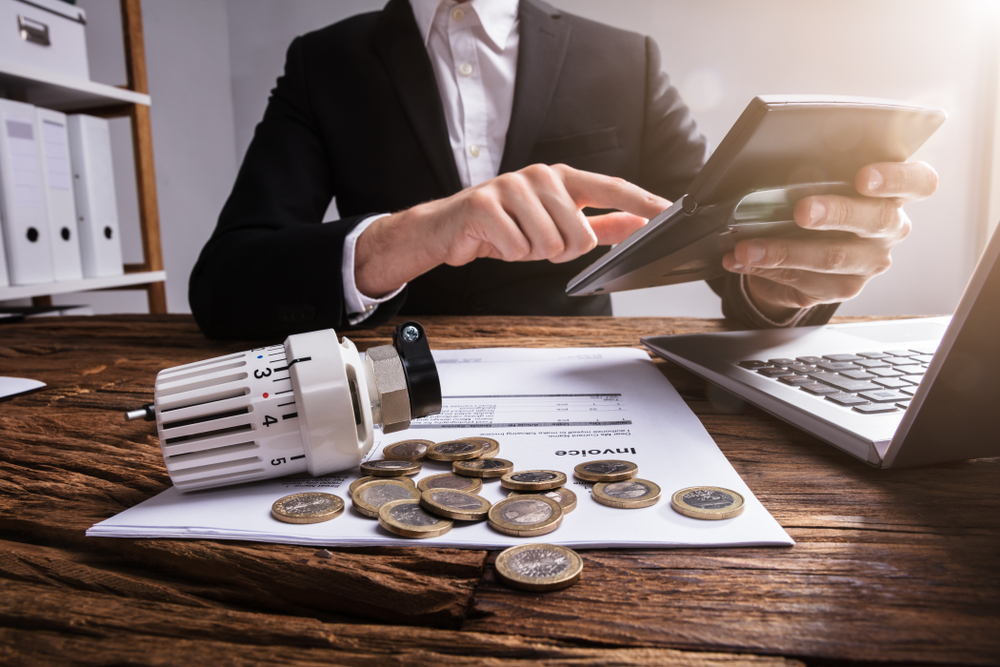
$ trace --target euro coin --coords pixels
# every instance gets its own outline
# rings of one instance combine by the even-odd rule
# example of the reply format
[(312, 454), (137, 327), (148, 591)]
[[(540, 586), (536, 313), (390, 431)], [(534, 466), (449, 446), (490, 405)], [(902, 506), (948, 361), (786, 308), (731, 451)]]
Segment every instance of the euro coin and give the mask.
[(360, 513), (371, 518), (378, 518), (379, 509), (385, 504), (391, 501), (405, 499), (418, 500), (420, 495), (418, 490), (410, 483), (391, 478), (378, 479), (359, 485), (355, 490), (352, 496), (353, 507)]
[(499, 442), (496, 440), (491, 438), (480, 436), (474, 436), (476, 437), (460, 438), (462, 440), (477, 442), (481, 442), (484, 446), (483, 452), (479, 458), (494, 458), (499, 452)]
[(289, 495), (281, 498), (273, 503), (271, 511), (274, 518), (287, 523), (300, 524), (308, 524), (322, 522), (335, 518), (343, 512), (345, 505), (341, 498), (332, 494), (317, 492), (303, 492)]
[(465, 521), (478, 521), (485, 520), (491, 505), (489, 501), (473, 493), (444, 489), (430, 489), (423, 492), (420, 499), (421, 505), (431, 513), (451, 519)]
[(557, 529), (562, 520), (563, 513), (558, 502), (542, 495), (526, 495), (512, 498), (506, 498), (496, 503), (490, 508), (488, 516), (490, 526), (499, 532), (518, 537), (531, 537), (549, 533)]
[(682, 489), (673, 494), (671, 502), (672, 508), (683, 515), (698, 519), (717, 520), (732, 518), (737, 516), (743, 512), (745, 505), (744, 497), (737, 492), (717, 487), (703, 486)]
[(378, 519), (381, 526), (391, 532), (404, 537), (415, 538), (428, 538), (440, 536), (451, 530), (454, 522), (431, 514), (422, 508), (419, 500), (407, 499), (389, 501), (381, 507), (378, 513)]
[[(353, 499), (353, 495), (356, 488), (362, 484), (371, 481), (376, 481), (382, 478), (371, 476), (360, 477), (350, 484), (349, 489), (349, 494)], [(397, 477), (393, 479), (407, 483), (416, 488), (416, 483), (408, 477)]]
[(394, 443), (383, 448), (383, 457), (388, 460), (419, 461), (425, 458), (427, 448), (434, 443), (428, 440), (415, 439), (411, 439)]
[(657, 503), (661, 494), (661, 488), (651, 481), (636, 478), (621, 481), (596, 483), (592, 488), (593, 497), (596, 501), (604, 505), (621, 509), (631, 509), (648, 507)]
[(583, 561), (577, 553), (565, 547), (547, 544), (524, 544), (508, 548), (499, 554), (495, 563), (497, 574), (501, 581), (514, 588), (533, 591), (550, 591), (565, 588), (579, 581), (583, 567)]
[(530, 491), (512, 491), (508, 494), (508, 498), (520, 495), (542, 495), (551, 498), (560, 504), (564, 515), (573, 511), (577, 505), (577, 498), (574, 492), (565, 487), (562, 487), (545, 491), (532, 492)]
[(563, 486), (567, 480), (566, 474), (558, 471), (544, 470), (530, 470), (506, 473), (501, 479), (501, 485), (505, 488), (512, 490), (533, 491), (543, 491)]
[(579, 464), (575, 467), (574, 472), (575, 476), (582, 480), (596, 482), (609, 482), (629, 479), (635, 476), (638, 471), (637, 465), (629, 461), (617, 460), (598, 460)]
[(493, 478), (500, 477), (513, 470), (513, 463), (508, 460), (500, 458), (486, 459), (479, 458), (465, 461), (455, 461), (453, 464), (453, 472), (458, 475), (485, 478)]
[(369, 476), (382, 477), (398, 477), (415, 475), (421, 471), (422, 467), (420, 463), (412, 461), (396, 460), (377, 460), (365, 462), (360, 465), (361, 472)]
[(472, 478), (459, 476), (452, 473), (443, 473), (422, 478), (417, 483), (417, 489), (421, 492), (434, 488), (440, 488), (464, 491), (474, 493), (478, 491), (482, 488), (483, 484), (482, 480), (478, 478)]
[(428, 447), (426, 454), (427, 458), (440, 461), (448, 461), (465, 460), (478, 458), (483, 451), (485, 447), (482, 442), (475, 442), (464, 440), (452, 440), (437, 443)]

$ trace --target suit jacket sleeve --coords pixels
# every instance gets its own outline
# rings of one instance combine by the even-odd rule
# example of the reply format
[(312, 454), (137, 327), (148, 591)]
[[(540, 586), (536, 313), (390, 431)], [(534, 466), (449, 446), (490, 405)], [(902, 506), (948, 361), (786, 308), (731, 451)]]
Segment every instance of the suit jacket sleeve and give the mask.
[[(273, 90), (262, 122), (258, 125), (231, 194), (222, 211), (217, 226), (194, 268), (189, 285), (189, 303), (202, 332), (213, 338), (271, 338), (328, 327), (339, 328), (347, 325), (340, 264), (346, 235), (368, 215), (359, 215), (321, 224), (324, 213), (337, 191), (303, 73), (302, 39), (298, 37), (289, 48), (284, 73)], [(372, 316), (376, 325), (397, 310), (402, 294)]]

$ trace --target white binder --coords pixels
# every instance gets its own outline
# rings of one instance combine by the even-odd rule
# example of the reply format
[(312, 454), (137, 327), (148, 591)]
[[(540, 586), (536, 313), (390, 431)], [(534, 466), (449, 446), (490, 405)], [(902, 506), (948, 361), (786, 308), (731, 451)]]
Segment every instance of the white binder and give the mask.
[(83, 273), (86, 278), (123, 275), (122, 250), (119, 229), (108, 121), (87, 115), (68, 115), (67, 119), (70, 141), (70, 152), (77, 212)]
[(42, 164), (42, 174), (47, 203), (50, 236), (52, 248), (54, 277), (56, 281), (79, 280), (83, 278), (75, 199), (72, 181), (66, 114), (37, 107), (37, 112)]
[(39, 138), (35, 108), (31, 105), (0, 98), (0, 211), (3, 221), (3, 231), (10, 283), (14, 285), (29, 285), (53, 282), (54, 276), (46, 200), (42, 178)]

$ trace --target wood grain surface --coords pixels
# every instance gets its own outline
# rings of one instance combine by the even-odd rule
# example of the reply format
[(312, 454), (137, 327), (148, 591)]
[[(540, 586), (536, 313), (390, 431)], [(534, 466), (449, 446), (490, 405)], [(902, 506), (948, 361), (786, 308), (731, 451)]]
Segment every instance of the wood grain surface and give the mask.
[[(310, 547), (239, 542), (84, 538), (86, 528), (156, 494), (169, 485), (152, 424), (124, 421), (121, 414), (151, 400), (154, 376), (163, 368), (278, 341), (209, 342), (187, 316), (118, 316), (37, 320), (0, 327), (0, 374), (40, 379), (47, 388), (0, 403), (0, 664), (130, 664), (565, 665), (998, 664), (1000, 653), (1000, 458), (897, 471), (877, 471), (718, 391), (674, 365), (658, 362), (754, 492), (797, 542), (794, 548), (583, 550), (584, 577), (569, 590), (530, 594), (500, 586), (491, 565), (496, 553), (428, 547), (318, 550)], [(520, 346), (636, 346), (641, 335), (721, 330), (715, 320), (631, 318), (433, 318), (422, 318), (433, 348)], [(392, 326), (347, 333), (360, 349), (388, 342)]]

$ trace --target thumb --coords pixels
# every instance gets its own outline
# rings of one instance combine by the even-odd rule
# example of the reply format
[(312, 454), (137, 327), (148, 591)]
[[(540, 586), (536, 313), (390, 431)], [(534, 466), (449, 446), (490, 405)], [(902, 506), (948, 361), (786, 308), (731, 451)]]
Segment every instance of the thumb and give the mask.
[(598, 245), (613, 245), (623, 241), (647, 223), (647, 219), (640, 216), (625, 212), (613, 212), (606, 214), (588, 217), (587, 219), (598, 240)]

